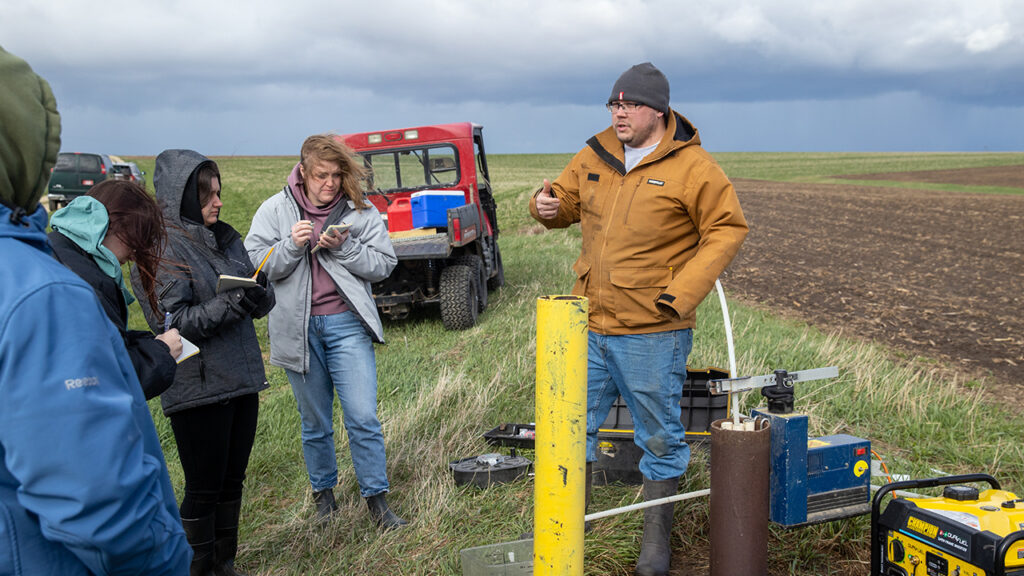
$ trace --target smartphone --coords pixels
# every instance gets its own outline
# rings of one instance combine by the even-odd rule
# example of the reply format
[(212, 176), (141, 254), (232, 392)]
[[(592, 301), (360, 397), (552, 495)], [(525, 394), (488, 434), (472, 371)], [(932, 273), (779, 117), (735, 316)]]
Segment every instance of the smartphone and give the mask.
[[(352, 225), (342, 222), (342, 223), (331, 225), (323, 232), (332, 236), (337, 236), (341, 232), (348, 230)], [(322, 247), (318, 244), (311, 249), (311, 253), (315, 253)]]

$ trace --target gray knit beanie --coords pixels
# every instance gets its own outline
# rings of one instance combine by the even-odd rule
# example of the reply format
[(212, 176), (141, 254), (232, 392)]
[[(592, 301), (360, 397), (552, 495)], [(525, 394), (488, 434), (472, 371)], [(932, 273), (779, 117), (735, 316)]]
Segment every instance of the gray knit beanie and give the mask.
[(662, 72), (649, 62), (633, 66), (622, 74), (615, 83), (608, 101), (632, 101), (640, 103), (667, 114), (669, 110), (670, 89), (668, 81)]

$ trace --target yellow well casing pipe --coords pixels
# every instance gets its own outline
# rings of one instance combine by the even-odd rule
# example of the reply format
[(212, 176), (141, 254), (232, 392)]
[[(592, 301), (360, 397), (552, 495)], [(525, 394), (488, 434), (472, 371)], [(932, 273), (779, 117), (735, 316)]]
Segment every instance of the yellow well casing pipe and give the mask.
[(570, 576), (583, 574), (584, 497), (586, 430), (588, 299), (584, 297), (556, 295), (537, 298), (536, 388), (535, 415), (535, 465), (534, 554), (533, 573), (538, 576)]

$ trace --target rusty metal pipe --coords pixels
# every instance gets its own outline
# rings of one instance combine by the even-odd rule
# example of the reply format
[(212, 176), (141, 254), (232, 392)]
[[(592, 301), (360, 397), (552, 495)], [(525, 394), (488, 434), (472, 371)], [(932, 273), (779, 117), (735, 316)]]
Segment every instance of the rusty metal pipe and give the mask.
[(732, 421), (725, 419), (713, 422), (711, 428), (710, 557), (711, 576), (765, 576), (767, 572), (767, 552), (770, 490), (770, 427), (767, 420), (759, 419), (754, 422), (753, 430), (732, 430)]

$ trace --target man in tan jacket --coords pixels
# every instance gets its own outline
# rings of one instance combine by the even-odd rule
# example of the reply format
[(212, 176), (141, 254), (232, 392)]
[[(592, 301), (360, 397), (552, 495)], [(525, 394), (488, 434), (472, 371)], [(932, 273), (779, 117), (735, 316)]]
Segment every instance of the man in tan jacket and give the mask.
[[(674, 495), (691, 456), (680, 417), (680, 401), (695, 320), (695, 310), (739, 249), (748, 229), (732, 184), (716, 162), (700, 145), (699, 134), (689, 121), (669, 107), (669, 82), (650, 62), (631, 67), (617, 79), (607, 103), (613, 125), (591, 138), (553, 183), (546, 180), (530, 202), (530, 214), (547, 228), (563, 228), (579, 222), (582, 233), (582, 251), (573, 267), (577, 277), (572, 293), (589, 298), (587, 452), (589, 489), (591, 463), (596, 460), (597, 431), (620, 394), (633, 417), (635, 442), (644, 452), (639, 464), (647, 500)], [(673, 505), (645, 509), (644, 538), (635, 574), (643, 576), (668, 574)]]

